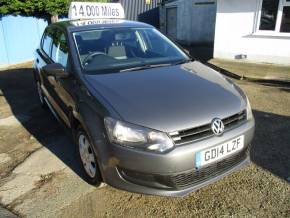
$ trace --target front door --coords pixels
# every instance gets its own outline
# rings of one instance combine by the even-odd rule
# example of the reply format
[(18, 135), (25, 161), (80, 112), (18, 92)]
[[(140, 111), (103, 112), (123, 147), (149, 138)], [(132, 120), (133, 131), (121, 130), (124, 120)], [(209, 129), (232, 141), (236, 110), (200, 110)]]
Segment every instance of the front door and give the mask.
[[(71, 93), (72, 93), (73, 79), (72, 75), (66, 78), (62, 78), (57, 76), (53, 76), (49, 78), (50, 83), (54, 89), (52, 95), (56, 105), (55, 106), (57, 111), (59, 115), (62, 119), (68, 126), (70, 125), (69, 118), (70, 109), (74, 103)], [(62, 65), (68, 71), (68, 55), (69, 51), (68, 48), (68, 44), (65, 33), (61, 30), (56, 28), (53, 34), (53, 39), (51, 51), (51, 58), (54, 63), (58, 63)]]

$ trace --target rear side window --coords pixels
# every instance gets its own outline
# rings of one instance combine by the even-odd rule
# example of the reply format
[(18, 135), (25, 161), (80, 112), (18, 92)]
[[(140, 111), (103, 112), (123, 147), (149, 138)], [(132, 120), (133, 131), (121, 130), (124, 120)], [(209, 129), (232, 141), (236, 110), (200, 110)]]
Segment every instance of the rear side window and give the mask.
[(50, 31), (47, 30), (44, 34), (42, 41), (42, 49), (50, 58), (50, 52), (52, 40), (52, 35), (51, 37)]
[(56, 29), (53, 33), (53, 41), (52, 46), (51, 59), (56, 63), (58, 63), (65, 67), (67, 66), (68, 54), (68, 47), (66, 38), (64, 33), (60, 30), (58, 30)]

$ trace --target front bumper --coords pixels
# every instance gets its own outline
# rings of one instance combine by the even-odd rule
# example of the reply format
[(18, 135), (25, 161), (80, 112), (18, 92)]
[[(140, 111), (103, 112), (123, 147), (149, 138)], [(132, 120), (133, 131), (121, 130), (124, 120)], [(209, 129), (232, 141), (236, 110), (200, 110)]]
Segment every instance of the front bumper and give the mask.
[[(227, 132), (221, 137), (212, 137), (181, 146), (177, 147), (169, 153), (163, 154), (157, 154), (119, 146), (110, 144), (107, 147), (106, 155), (102, 155), (101, 165), (104, 181), (110, 185), (117, 188), (133, 192), (148, 194), (167, 196), (183, 196), (191, 192), (216, 181), (250, 163), (249, 154), (250, 144), (253, 138), (255, 124), (254, 120), (251, 120)], [(195, 154), (199, 151), (214, 146), (218, 145), (235, 138), (244, 134), (245, 149), (240, 152), (204, 168), (197, 169), (195, 165)]]

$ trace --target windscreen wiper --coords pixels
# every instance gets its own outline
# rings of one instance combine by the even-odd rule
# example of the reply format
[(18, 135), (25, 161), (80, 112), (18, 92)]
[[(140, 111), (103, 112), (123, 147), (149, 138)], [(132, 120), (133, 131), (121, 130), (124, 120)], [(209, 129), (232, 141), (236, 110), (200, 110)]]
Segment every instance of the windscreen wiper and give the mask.
[(183, 60), (171, 63), (173, 64), (171, 65), (178, 65), (188, 63), (193, 61), (193, 59), (186, 59), (188, 60)]
[(135, 67), (123, 69), (119, 71), (121, 72), (134, 71), (135, 71), (147, 69), (162, 67), (170, 66), (173, 64), (169, 63), (164, 63), (166, 64), (148, 64)]

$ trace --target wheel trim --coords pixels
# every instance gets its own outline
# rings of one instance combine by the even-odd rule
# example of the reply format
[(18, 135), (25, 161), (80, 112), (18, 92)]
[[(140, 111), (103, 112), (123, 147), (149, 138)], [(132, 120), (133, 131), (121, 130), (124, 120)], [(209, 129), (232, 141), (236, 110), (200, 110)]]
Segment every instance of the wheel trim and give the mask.
[(89, 142), (85, 135), (81, 134), (80, 134), (78, 142), (79, 146), (79, 151), (82, 163), (87, 174), (89, 176), (92, 178), (94, 178), (96, 174), (96, 162), (95, 157), (93, 153), (92, 147)]

